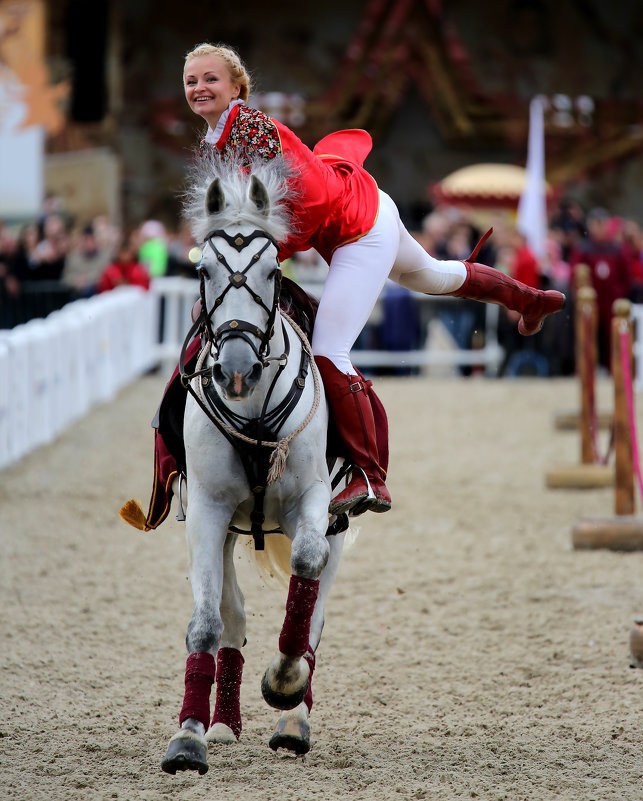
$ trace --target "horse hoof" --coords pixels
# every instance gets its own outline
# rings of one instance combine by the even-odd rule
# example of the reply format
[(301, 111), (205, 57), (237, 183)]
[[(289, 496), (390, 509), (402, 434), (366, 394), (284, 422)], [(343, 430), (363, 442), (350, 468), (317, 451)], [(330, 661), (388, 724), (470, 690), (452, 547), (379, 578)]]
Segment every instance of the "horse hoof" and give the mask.
[(208, 771), (207, 754), (207, 745), (205, 739), (194, 733), (186, 730), (181, 730), (171, 739), (166, 753), (161, 765), (163, 771), (175, 775), (177, 771), (194, 770), (203, 775)]
[(208, 743), (229, 745), (237, 742), (238, 739), (230, 727), (223, 723), (217, 722), (209, 728), (205, 736), (205, 739)]
[(303, 700), (307, 693), (309, 680), (307, 679), (301, 688), (293, 693), (289, 694), (280, 693), (272, 689), (268, 676), (269, 671), (267, 670), (261, 682), (261, 689), (264, 699), (268, 705), (276, 709), (283, 710), (291, 710), (298, 706)]
[(269, 747), (276, 752), (280, 747), (291, 751), (298, 755), (306, 754), (310, 749), (310, 725), (299, 717), (282, 715), (279, 720), (276, 729), (269, 742)]

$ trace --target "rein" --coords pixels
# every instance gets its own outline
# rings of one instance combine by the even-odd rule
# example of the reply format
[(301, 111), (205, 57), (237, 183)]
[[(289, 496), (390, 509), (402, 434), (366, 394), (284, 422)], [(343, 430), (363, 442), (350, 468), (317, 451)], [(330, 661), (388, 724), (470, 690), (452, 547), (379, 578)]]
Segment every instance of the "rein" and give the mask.
[[(260, 551), (264, 546), (264, 517), (263, 508), (266, 488), (276, 482), (284, 471), (291, 441), (311, 422), (319, 407), (321, 391), (320, 379), (308, 339), (299, 326), (279, 309), (281, 271), (277, 265), (275, 278), (275, 289), (272, 308), (268, 308), (259, 295), (253, 292), (247, 282), (247, 273), (274, 240), (263, 231), (257, 230), (247, 236), (238, 235), (232, 237), (223, 231), (212, 232), (207, 239), (218, 260), (228, 270), (230, 283), (216, 299), (212, 308), (208, 312), (205, 301), (205, 270), (200, 270), (201, 313), (186, 335), (179, 359), (179, 371), (181, 382), (209, 419), (228, 440), (240, 455), (254, 498), (254, 506), (251, 516), (251, 532), (255, 541), (255, 548)], [(232, 411), (223, 401), (212, 385), (211, 368), (204, 365), (210, 352), (217, 356), (222, 344), (228, 339), (237, 336), (249, 343), (266, 368), (271, 361), (279, 362), (279, 366), (266, 393), (260, 415), (255, 418), (247, 418)], [(269, 314), (265, 331), (245, 321), (231, 320), (212, 330), (212, 316), (229, 290), (243, 287), (249, 291), (253, 298)], [(287, 365), (290, 352), (290, 343), (283, 318), (287, 319), (301, 342), (301, 357), (298, 374), (288, 392), (278, 405), (269, 410), (268, 406), (280, 378)], [(220, 236), (240, 252), (249, 242), (258, 237), (264, 237), (269, 240), (241, 272), (232, 270), (212, 242), (213, 236)], [(299, 426), (286, 437), (277, 438), (280, 429), (299, 402), (304, 389), (309, 366), (312, 372), (314, 387), (314, 400), (308, 414)], [(188, 374), (185, 369), (185, 356), (188, 345), (202, 328), (206, 340), (199, 354), (194, 372)], [(271, 339), (274, 334), (276, 316), (278, 311), (284, 337), (284, 353), (277, 357), (269, 357)], [(248, 333), (260, 339), (259, 349), (249, 338)], [(263, 449), (272, 449), (267, 461), (263, 455)]]

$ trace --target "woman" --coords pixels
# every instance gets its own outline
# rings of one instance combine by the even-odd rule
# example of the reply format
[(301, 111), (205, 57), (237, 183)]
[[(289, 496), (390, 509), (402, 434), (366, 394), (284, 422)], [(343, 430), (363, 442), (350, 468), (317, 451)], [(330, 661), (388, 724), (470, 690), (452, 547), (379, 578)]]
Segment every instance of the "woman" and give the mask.
[(185, 96), (191, 109), (209, 124), (201, 146), (218, 152), (223, 159), (230, 157), (245, 159), (285, 157), (295, 166), (293, 182), (298, 204), (292, 207), (296, 233), (281, 245), (280, 260), (313, 246), (324, 257), (330, 268), (320, 301), (311, 345), (339, 431), (357, 468), (345, 490), (332, 501), (331, 513), (345, 512), (357, 505), (380, 513), (389, 509), (391, 502), (377, 448), (374, 420), (368, 389), (349, 360), (349, 354), (388, 278), (411, 290), (437, 295), (444, 294), (496, 303), (520, 313), (519, 331), (526, 336), (538, 332), (546, 316), (561, 309), (566, 297), (557, 291), (542, 292), (525, 285), (487, 266), (473, 263), (478, 247), (467, 261), (433, 259), (405, 229), (393, 200), (379, 189), (362, 165), (371, 148), (371, 137), (364, 131), (343, 131), (326, 137), (311, 151), (284, 125), (245, 105), (250, 92), (250, 78), (237, 53), (228, 47), (201, 44), (185, 56), (184, 77)]

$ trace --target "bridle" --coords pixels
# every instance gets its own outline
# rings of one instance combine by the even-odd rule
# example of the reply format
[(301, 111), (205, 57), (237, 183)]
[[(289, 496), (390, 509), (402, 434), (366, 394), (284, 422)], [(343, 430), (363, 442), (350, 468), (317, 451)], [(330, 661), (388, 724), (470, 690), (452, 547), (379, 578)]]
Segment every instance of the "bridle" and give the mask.
[[(274, 280), (273, 300), (270, 307), (249, 287), (247, 273), (271, 244), (279, 245), (266, 231), (256, 230), (247, 235), (230, 235), (224, 230), (214, 230), (205, 240), (215, 253), (217, 260), (228, 272), (228, 284), (214, 301), (211, 308), (207, 308), (205, 294), (206, 270), (199, 267), (201, 312), (186, 336), (179, 359), (179, 371), (181, 382), (209, 419), (238, 451), (254, 498), (250, 532), (254, 537), (256, 550), (263, 549), (264, 521), (263, 505), (266, 487), (278, 479), (284, 469), (290, 442), (313, 418), (318, 408), (321, 390), (320, 381), (306, 336), (292, 319), (290, 324), (300, 338), (302, 344), (298, 374), (280, 402), (270, 409), (271, 399), (279, 378), (287, 366), (291, 346), (282, 317), (284, 351), (280, 356), (270, 357), (270, 344), (279, 307), (281, 288), (281, 272), (278, 260), (271, 276)], [(234, 337), (243, 339), (252, 349), (265, 367), (272, 361), (279, 363), (265, 396), (258, 418), (246, 418), (232, 411), (211, 388), (212, 367), (206, 365), (208, 352), (216, 357), (224, 343)], [(244, 287), (268, 315), (265, 329), (243, 320), (234, 319), (226, 321), (213, 330), (212, 317), (230, 290)], [(306, 376), (311, 363), (315, 389), (313, 404), (307, 416), (294, 431), (281, 439), (279, 431), (299, 402), (306, 383)], [(220, 236), (239, 253), (256, 238), (265, 238), (267, 242), (241, 271), (232, 269), (212, 240)], [(206, 340), (194, 371), (188, 374), (185, 367), (185, 358), (188, 345), (200, 330)], [(259, 339), (259, 348), (251, 338)]]
[[(247, 273), (260, 259), (263, 254), (272, 243), (279, 252), (279, 245), (271, 235), (264, 231), (258, 229), (247, 235), (237, 234), (232, 236), (223, 230), (215, 230), (206, 237), (205, 243), (210, 246), (218, 261), (228, 272), (228, 284), (214, 301), (211, 308), (207, 308), (205, 296), (205, 269), (199, 268), (202, 315), (201, 321), (213, 356), (217, 358), (221, 348), (225, 342), (233, 338), (243, 339), (253, 350), (264, 367), (268, 365), (270, 350), (270, 340), (273, 336), (281, 289), (281, 272), (278, 260), (270, 277), (274, 278), (274, 289), (271, 307), (267, 306), (260, 295), (253, 291), (247, 280)], [(235, 319), (228, 320), (213, 330), (212, 323), (212, 315), (220, 307), (229, 291), (242, 288), (249, 292), (255, 303), (262, 307), (267, 315), (266, 325), (263, 330), (256, 325), (243, 320)], [(221, 237), (240, 254), (254, 239), (263, 238), (267, 240), (264, 246), (253, 255), (246, 267), (241, 270), (234, 270), (213, 242), (214, 237)], [(256, 337), (259, 341), (258, 348), (251, 337)]]

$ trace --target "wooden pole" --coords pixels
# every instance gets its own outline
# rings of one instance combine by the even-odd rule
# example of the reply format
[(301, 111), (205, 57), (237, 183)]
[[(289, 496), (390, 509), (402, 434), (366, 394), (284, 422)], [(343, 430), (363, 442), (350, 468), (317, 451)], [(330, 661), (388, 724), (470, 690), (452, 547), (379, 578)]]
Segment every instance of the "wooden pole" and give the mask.
[(576, 314), (576, 348), (577, 368), (581, 395), (580, 404), (581, 464), (592, 464), (596, 462), (596, 455), (594, 451), (594, 420), (592, 414), (595, 409), (595, 378), (597, 354), (597, 315), (596, 292), (592, 287), (582, 287), (578, 294), (578, 306)]
[(631, 435), (621, 349), (621, 335), (626, 334), (628, 346), (627, 353), (631, 366), (632, 360), (632, 344), (631, 303), (626, 300), (619, 300), (614, 303), (611, 333), (612, 373), (614, 384), (614, 443), (615, 465), (615, 502), (614, 509), (616, 515), (628, 515), (633, 514), (635, 507), (634, 482), (634, 474)]
[(577, 427), (580, 431), (580, 464), (553, 468), (546, 473), (546, 484), (547, 488), (587, 489), (611, 486), (614, 480), (614, 472), (611, 466), (602, 464), (597, 460), (594, 446), (596, 437), (595, 379), (597, 356), (597, 307), (595, 290), (588, 286), (582, 286), (577, 293), (575, 314), (576, 364), (580, 390), (580, 413), (577, 417)]
[(576, 523), (572, 531), (572, 541), (574, 549), (609, 549), (615, 551), (643, 551), (643, 520), (634, 516), (635, 508), (633, 450), (621, 349), (621, 333), (627, 333), (627, 357), (631, 367), (633, 359), (633, 346), (632, 326), (630, 318), (631, 308), (629, 301), (619, 300), (614, 303), (611, 336), (612, 372), (614, 383), (614, 422), (615, 478), (614, 506), (616, 516), (610, 519), (582, 520)]
[[(579, 310), (582, 305), (582, 298), (581, 294), (583, 289), (592, 289), (591, 282), (591, 274), (589, 266), (585, 264), (577, 264), (574, 274), (574, 294), (575, 304), (574, 308), (575, 354), (576, 375), (580, 378), (580, 370), (585, 356), (582, 348), (585, 335), (581, 330), (583, 321), (583, 317)], [(579, 430), (581, 426), (581, 411), (576, 411), (558, 412), (555, 417), (555, 427), (560, 430)], [(608, 412), (597, 412), (597, 422), (599, 429), (605, 430), (611, 428), (612, 422), (612, 415)]]

